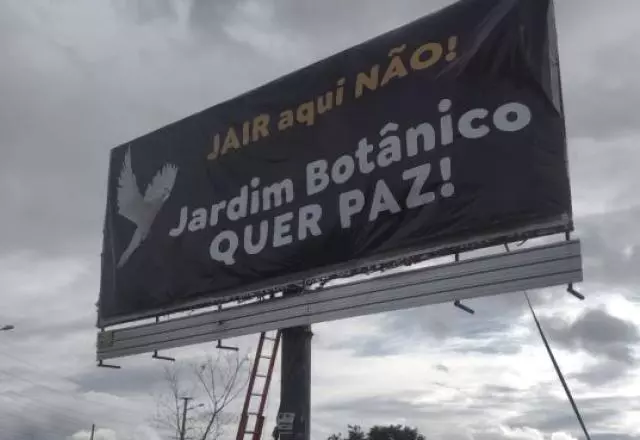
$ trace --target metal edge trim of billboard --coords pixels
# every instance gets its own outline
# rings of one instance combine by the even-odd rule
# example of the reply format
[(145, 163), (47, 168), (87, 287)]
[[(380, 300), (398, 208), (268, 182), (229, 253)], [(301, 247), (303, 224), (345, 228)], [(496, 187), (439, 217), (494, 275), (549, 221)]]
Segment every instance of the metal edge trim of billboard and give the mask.
[(156, 323), (99, 332), (97, 336), (97, 359), (103, 360), (229, 338), (298, 325), (305, 325), (398, 310), (527, 290), (546, 288), (561, 284), (583, 281), (580, 240), (568, 240), (535, 247), (468, 259), (404, 272), (385, 275), (373, 279), (325, 288), (298, 295), (278, 298), (185, 317), (176, 318)]

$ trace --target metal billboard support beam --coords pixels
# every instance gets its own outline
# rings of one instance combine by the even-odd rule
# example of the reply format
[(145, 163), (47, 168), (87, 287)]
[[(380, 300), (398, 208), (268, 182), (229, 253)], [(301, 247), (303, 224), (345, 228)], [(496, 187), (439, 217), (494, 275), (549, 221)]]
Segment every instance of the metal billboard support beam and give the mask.
[(307, 290), (303, 294), (271, 299), (164, 321), (98, 332), (97, 349), (97, 360), (105, 360), (162, 350), (263, 332), (390, 311), (490, 296), (580, 282), (582, 278), (582, 259), (579, 239), (518, 250), (387, 275), (315, 290)]
[(152, 359), (167, 361), (171, 362), (175, 362), (176, 360), (175, 358), (171, 357), (163, 356), (159, 355), (157, 350), (155, 350), (152, 356)]
[[(282, 440), (310, 440), (311, 373), (311, 341), (312, 337), (311, 324), (281, 329), (282, 341), (281, 393), (277, 424), (279, 437)], [(302, 293), (303, 289), (297, 286), (284, 291), (284, 297), (290, 297)]]
[(585, 300), (585, 296), (574, 288), (573, 283), (569, 283), (567, 288), (567, 292), (573, 295), (577, 298), (581, 300)]
[(121, 369), (121, 367), (116, 365), (110, 364), (105, 364), (103, 360), (99, 360), (98, 365), (98, 367), (112, 369)]
[[(216, 347), (217, 349), (226, 350), (239, 352), (239, 347), (223, 345), (222, 340), (223, 339), (219, 339), (218, 338)], [(222, 306), (218, 304), (218, 311), (222, 311)]]
[[(152, 357), (152, 359), (165, 361), (174, 362), (176, 361), (176, 359), (172, 357), (165, 356), (159, 355), (159, 354), (158, 350), (154, 350)], [(155, 322), (159, 324), (160, 320), (159, 316), (156, 316)]]
[[(454, 302), (454, 306), (459, 309), (464, 311), (470, 314), (475, 314), (475, 311), (469, 307), (465, 305), (458, 299), (457, 298)], [(459, 263), (460, 261), (460, 253), (455, 253), (454, 258), (454, 262)]]
[(470, 314), (475, 314), (475, 311), (469, 307), (461, 303), (461, 301), (457, 300), (454, 301), (454, 306)]

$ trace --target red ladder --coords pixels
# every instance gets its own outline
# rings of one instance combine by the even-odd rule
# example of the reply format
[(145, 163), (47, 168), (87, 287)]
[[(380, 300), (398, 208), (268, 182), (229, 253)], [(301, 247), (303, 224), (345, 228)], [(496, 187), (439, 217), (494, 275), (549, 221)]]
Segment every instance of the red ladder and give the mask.
[[(273, 337), (267, 336), (266, 332), (261, 332), (251, 373), (249, 380), (248, 388), (241, 416), (238, 430), (236, 440), (246, 440), (245, 436), (251, 434), (251, 440), (260, 440), (265, 417), (264, 412), (269, 388), (280, 341), (281, 335), (279, 329)], [(259, 405), (257, 410), (250, 411), (252, 399), (259, 399)], [(266, 373), (260, 369), (261, 360), (269, 361)], [(262, 353), (268, 349), (265, 345), (266, 340), (271, 343), (271, 355), (266, 355)], [(253, 420), (253, 428), (248, 430), (249, 420)]]

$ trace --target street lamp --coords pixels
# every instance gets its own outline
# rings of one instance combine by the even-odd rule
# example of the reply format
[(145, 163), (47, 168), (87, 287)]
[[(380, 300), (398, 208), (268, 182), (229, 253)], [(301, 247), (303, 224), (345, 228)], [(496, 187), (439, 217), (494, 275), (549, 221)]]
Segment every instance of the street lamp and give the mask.
[(0, 331), (10, 331), (14, 329), (16, 327), (12, 325), (6, 325), (2, 327), (0, 327)]

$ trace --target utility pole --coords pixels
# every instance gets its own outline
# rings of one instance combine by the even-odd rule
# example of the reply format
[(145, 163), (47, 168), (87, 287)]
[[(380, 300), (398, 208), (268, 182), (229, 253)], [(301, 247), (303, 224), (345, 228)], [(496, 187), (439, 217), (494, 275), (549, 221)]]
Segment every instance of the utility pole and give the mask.
[(189, 397), (183, 397), (182, 399), (184, 403), (183, 404), (183, 413), (181, 427), (180, 440), (185, 440), (186, 426), (187, 407), (189, 400), (193, 399)]
[(91, 434), (90, 436), (90, 440), (94, 440), (95, 428), (95, 424), (92, 424)]
[[(311, 343), (312, 333), (310, 325), (287, 328), (281, 330), (282, 351), (281, 370), (281, 399), (278, 417), (278, 433), (280, 440), (310, 440), (310, 411), (311, 389)], [(302, 289), (298, 286), (284, 290), (284, 296), (300, 294)]]

